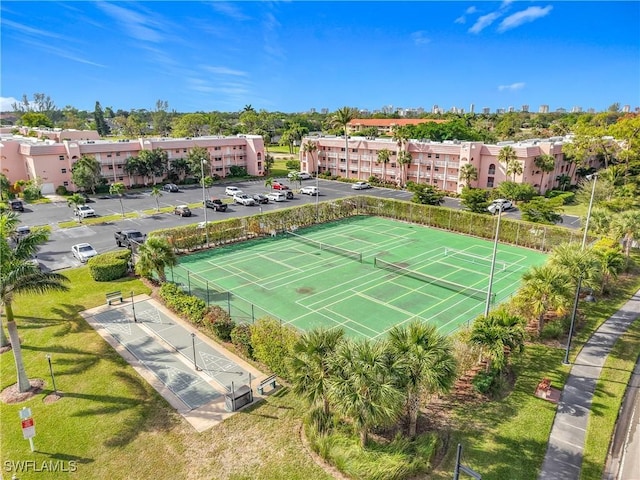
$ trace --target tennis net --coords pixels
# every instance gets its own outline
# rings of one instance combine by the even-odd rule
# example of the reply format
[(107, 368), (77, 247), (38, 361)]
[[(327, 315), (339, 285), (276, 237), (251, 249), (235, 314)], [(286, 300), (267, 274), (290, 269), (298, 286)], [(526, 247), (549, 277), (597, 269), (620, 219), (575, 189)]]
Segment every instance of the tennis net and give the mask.
[[(376, 257), (374, 260), (374, 266), (378, 268), (388, 270), (400, 275), (406, 276), (456, 292), (461, 293), (472, 298), (479, 299), (486, 299), (487, 295), (486, 291), (466, 286), (436, 277), (412, 270), (402, 266), (382, 260)], [(495, 294), (491, 294), (491, 303), (493, 303), (495, 299)]]
[(323, 242), (317, 241), (290, 231), (287, 231), (287, 235), (288, 234), (295, 239), (307, 244), (317, 247), (319, 250), (331, 252), (357, 261), (362, 263), (362, 253), (327, 244)]
[[(445, 255), (450, 257), (456, 259), (479, 265), (488, 269), (491, 267), (492, 260), (484, 257), (466, 252), (448, 248), (445, 248)], [(504, 263), (505, 262), (495, 261), (495, 269), (504, 271), (508, 269), (508, 264)]]

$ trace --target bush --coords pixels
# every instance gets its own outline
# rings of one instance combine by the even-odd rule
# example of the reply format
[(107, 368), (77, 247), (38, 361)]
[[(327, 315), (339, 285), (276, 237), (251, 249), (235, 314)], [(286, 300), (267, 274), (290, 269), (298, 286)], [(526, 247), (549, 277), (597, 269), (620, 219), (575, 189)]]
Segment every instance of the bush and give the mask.
[(268, 317), (260, 319), (250, 327), (251, 331), (251, 342), (255, 358), (264, 364), (272, 371), (279, 376), (286, 378), (288, 377), (287, 360), (290, 356), (294, 345), (298, 338), (298, 332), (289, 326), (283, 326), (278, 320)]
[(300, 169), (300, 161), (298, 160), (287, 160), (285, 165), (287, 169), (295, 171), (299, 171)]
[(98, 282), (106, 282), (115, 280), (127, 276), (128, 272), (128, 266), (131, 256), (131, 251), (127, 249), (109, 252), (100, 254), (88, 260), (88, 264), (91, 277)]
[(68, 189), (63, 185), (58, 185), (60, 186), (56, 187), (55, 193), (58, 195), (63, 196), (65, 196), (69, 194)]
[(247, 176), (247, 172), (246, 168), (235, 165), (233, 165), (229, 167), (230, 176), (237, 177), (243, 177)]
[(31, 201), (36, 200), (42, 197), (41, 191), (39, 186), (33, 184), (29, 184), (24, 188), (23, 193), (23, 198), (27, 201)]
[(253, 350), (251, 342), (251, 331), (249, 325), (244, 324), (240, 324), (235, 326), (232, 330), (230, 335), (231, 341), (238, 351), (244, 355), (248, 358), (253, 359)]
[(227, 342), (231, 341), (231, 333), (236, 325), (229, 314), (219, 306), (215, 305), (209, 308), (204, 318), (204, 322), (220, 340)]
[(563, 325), (561, 321), (552, 321), (543, 326), (543, 329), (540, 336), (541, 339), (559, 339), (564, 333), (564, 329)]
[(193, 323), (197, 324), (201, 322), (206, 312), (207, 308), (206, 303), (202, 300), (186, 293), (177, 285), (172, 283), (164, 283), (160, 290), (160, 296), (166, 304), (168, 306), (179, 314), (185, 317)]

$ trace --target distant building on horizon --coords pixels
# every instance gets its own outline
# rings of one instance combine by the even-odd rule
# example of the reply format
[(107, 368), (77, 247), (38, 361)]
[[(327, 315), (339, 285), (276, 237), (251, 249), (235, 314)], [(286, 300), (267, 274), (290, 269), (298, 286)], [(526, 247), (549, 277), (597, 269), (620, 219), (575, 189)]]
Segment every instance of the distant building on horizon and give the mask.
[(549, 107), (550, 106), (542, 104), (544, 105), (540, 105), (538, 112), (539, 113), (549, 113)]

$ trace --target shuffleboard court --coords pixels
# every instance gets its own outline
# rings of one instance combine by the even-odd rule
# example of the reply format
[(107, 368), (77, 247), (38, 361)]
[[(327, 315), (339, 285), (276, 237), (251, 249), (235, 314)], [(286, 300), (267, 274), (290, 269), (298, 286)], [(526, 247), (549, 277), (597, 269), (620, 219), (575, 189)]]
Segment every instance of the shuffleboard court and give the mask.
[[(493, 242), (480, 238), (452, 233), (423, 226), (376, 217), (361, 216), (281, 234), (276, 237), (253, 240), (182, 257), (177, 267), (167, 271), (168, 278), (211, 304), (217, 304), (229, 312), (236, 321), (250, 323), (261, 317), (270, 316), (304, 331), (317, 327), (343, 327), (348, 336), (374, 339), (385, 336), (389, 329), (416, 319), (434, 324), (442, 333), (451, 333), (484, 312), (493, 253)], [(544, 263), (546, 257), (543, 253), (500, 243), (497, 252), (492, 289), (494, 305), (506, 300), (517, 291), (523, 273), (532, 266)]]

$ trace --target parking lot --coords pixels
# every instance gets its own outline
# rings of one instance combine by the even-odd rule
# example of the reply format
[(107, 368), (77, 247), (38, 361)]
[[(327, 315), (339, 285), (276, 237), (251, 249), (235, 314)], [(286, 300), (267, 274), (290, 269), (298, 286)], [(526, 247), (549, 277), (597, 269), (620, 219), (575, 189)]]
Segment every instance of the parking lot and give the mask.
[[(25, 211), (19, 213), (22, 224), (30, 227), (48, 225), (52, 227), (50, 239), (38, 252), (38, 260), (44, 269), (56, 270), (81, 265), (73, 256), (70, 248), (75, 244), (86, 242), (91, 244), (98, 253), (117, 249), (113, 232), (125, 229), (136, 229), (144, 233), (163, 228), (202, 222), (205, 216), (203, 208), (192, 208), (192, 217), (182, 217), (168, 213), (149, 215), (141, 212), (156, 209), (156, 200), (148, 190), (133, 194), (127, 194), (122, 200), (125, 213), (138, 212), (139, 217), (93, 225), (84, 224), (73, 228), (58, 228), (58, 222), (74, 220), (73, 210), (64, 200), (40, 205), (25, 204)], [(293, 199), (250, 206), (230, 204), (225, 212), (207, 209), (207, 222), (225, 218), (251, 215), (262, 212), (316, 202), (316, 196), (297, 193), (300, 187), (300, 183), (282, 179), (280, 181), (296, 192)], [(368, 195), (405, 200), (410, 200), (413, 195), (409, 192), (376, 187), (365, 190), (353, 190), (350, 183), (318, 179), (319, 192), (318, 201), (329, 201), (353, 195)], [(178, 205), (201, 203), (203, 196), (202, 189), (198, 185), (183, 187), (177, 192), (163, 192), (159, 200), (160, 207), (174, 207)], [(270, 187), (265, 187), (264, 180), (246, 181), (214, 185), (205, 192), (206, 197), (232, 198), (224, 194), (228, 185), (236, 186), (249, 195), (264, 194), (270, 191)], [(95, 211), (97, 216), (121, 215), (120, 199), (106, 195), (90, 197), (95, 201), (89, 204)], [(458, 199), (446, 198), (444, 206), (452, 208), (461, 208)], [(579, 228), (579, 220), (565, 221), (565, 226)], [(316, 186), (316, 179), (301, 181), (302, 186)], [(519, 218), (519, 211), (515, 209), (505, 213), (510, 217)]]

